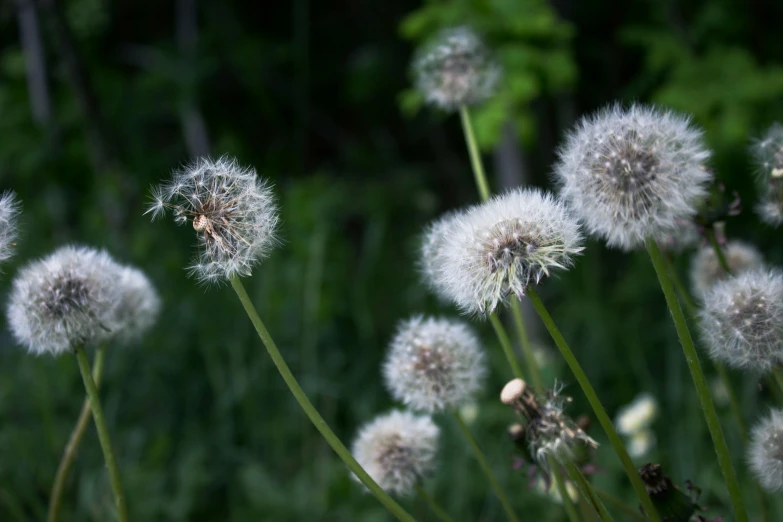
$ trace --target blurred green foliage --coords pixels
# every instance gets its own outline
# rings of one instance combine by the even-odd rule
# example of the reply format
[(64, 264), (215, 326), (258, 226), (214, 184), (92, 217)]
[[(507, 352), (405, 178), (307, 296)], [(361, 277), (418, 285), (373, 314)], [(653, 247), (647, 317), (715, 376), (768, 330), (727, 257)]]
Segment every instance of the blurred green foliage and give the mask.
[[(614, 101), (655, 101), (693, 114), (716, 152), (712, 164), (719, 179), (742, 196), (747, 211), (727, 224), (727, 235), (755, 242), (773, 264), (783, 263), (778, 232), (758, 223), (750, 210), (755, 197), (747, 148), (749, 138), (783, 116), (783, 46), (779, 29), (783, 7), (772, 2), (730, 0), (668, 1), (482, 0), (330, 3), (301, 0), (273, 5), (243, 1), (199, 3), (195, 37), (186, 15), (196, 2), (39, 1), (37, 10), (51, 112), (46, 119), (34, 119), (25, 68), (32, 51), (21, 43), (19, 8), (30, 0), (0, 3), (0, 188), (16, 190), (24, 201), (23, 232), (16, 258), (5, 267), (0, 286), (4, 296), (19, 265), (69, 241), (104, 247), (121, 261), (141, 266), (157, 285), (166, 306), (157, 328), (136, 348), (110, 350), (102, 391), (134, 521), (390, 520), (383, 508), (349, 479), (343, 467), (300, 412), (261, 347), (230, 288), (200, 288), (183, 272), (192, 252), (192, 233), (167, 221), (152, 224), (142, 215), (148, 187), (201, 149), (235, 155), (275, 183), (283, 214), (283, 244), (245, 284), (292, 368), (331, 426), (348, 443), (359, 425), (391, 407), (378, 370), (396, 321), (417, 313), (456, 314), (422, 287), (415, 270), (417, 237), (424, 225), (446, 210), (477, 201), (458, 120), (423, 108), (409, 89), (408, 64), (414, 44), (444, 25), (469, 24), (485, 35), (506, 68), (500, 96), (475, 111), (482, 147), (492, 150), (504, 120), (514, 121), (532, 184), (546, 186), (554, 148), (577, 116)], [(658, 447), (652, 456), (680, 485), (688, 478), (705, 490), (701, 503), (730, 519), (727, 498), (686, 368), (652, 269), (643, 253), (622, 254), (592, 242), (577, 266), (542, 289), (543, 296), (611, 413), (644, 390), (658, 397), (664, 415), (655, 425)], [(75, 363), (69, 358), (30, 357), (15, 345), (1, 319), (0, 354), (0, 521), (42, 521), (54, 472), (84, 396)], [(529, 520), (565, 520), (561, 508), (531, 491), (525, 473), (511, 469), (513, 450), (504, 433), (513, 416), (494, 399), (509, 374), (490, 327), (475, 321), (491, 355), (492, 371), (473, 429), (517, 506)], [(502, 513), (449, 418), (437, 418), (444, 431), (440, 471), (427, 486), (457, 520), (502, 520)], [(89, 432), (69, 483), (63, 521), (110, 520), (111, 498), (96, 435)], [(599, 440), (597, 483), (633, 504), (632, 493), (604, 439), (595, 428), (590, 432)], [(775, 400), (751, 377), (732, 373), (749, 423)], [(723, 404), (720, 409), (752, 514), (759, 513), (737, 434)], [(574, 417), (588, 407), (554, 353), (546, 375), (568, 383)], [(69, 37), (89, 89), (85, 95), (63, 43)], [(423, 502), (403, 500), (419, 520), (432, 519)], [(207, 143), (192, 139), (199, 117), (205, 126)], [(675, 261), (684, 275), (688, 262), (687, 252)], [(538, 326), (540, 343), (550, 345)]]

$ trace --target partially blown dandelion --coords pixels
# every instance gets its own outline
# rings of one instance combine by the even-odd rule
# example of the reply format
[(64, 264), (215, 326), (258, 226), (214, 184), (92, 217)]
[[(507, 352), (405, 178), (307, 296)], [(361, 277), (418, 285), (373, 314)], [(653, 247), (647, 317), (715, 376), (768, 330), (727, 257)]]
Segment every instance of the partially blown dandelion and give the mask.
[(383, 373), (387, 387), (394, 398), (416, 410), (431, 413), (449, 409), (456, 409), (470, 403), (480, 389), (486, 373), (485, 359), (477, 337), (465, 323), (441, 318), (426, 318), (418, 316), (403, 322), (393, 340), (383, 367)]
[(14, 280), (7, 312), (9, 324), (12, 332), (19, 343), (25, 346), (34, 354), (49, 353), (56, 355), (73, 349), (75, 345), (107, 339), (118, 329), (116, 309), (120, 300), (120, 286), (116, 283), (121, 267), (105, 252), (78, 246), (67, 246), (57, 250), (47, 257), (29, 264), (21, 270)]
[(517, 189), (496, 197), (483, 204), (474, 206), (430, 227), (424, 242), (435, 247), (422, 248), (422, 254), (430, 257), (420, 262), (430, 283), (443, 297), (452, 301), (466, 313), (484, 314), (491, 313), (511, 296), (521, 298), (529, 286), (538, 283), (557, 269), (568, 268), (573, 262), (573, 257), (583, 249), (578, 222), (568, 212), (564, 205), (550, 195), (539, 191)]
[(757, 204), (756, 210), (762, 220), (772, 225), (777, 226), (783, 223), (783, 126), (776, 122), (767, 131), (761, 140), (754, 143), (752, 151), (757, 163), (758, 171), (757, 179), (761, 193), (761, 201)]
[(772, 410), (768, 418), (764, 419), (753, 428), (748, 449), (748, 462), (760, 485), (765, 489), (771, 492), (778, 492), (783, 490), (783, 410)]
[[(710, 244), (701, 248), (693, 259), (690, 270), (691, 281), (695, 295), (700, 297), (706, 294), (716, 282), (726, 279), (728, 276), (720, 263), (714, 248)], [(729, 241), (723, 247), (723, 251), (730, 270), (735, 275), (747, 270), (760, 267), (763, 263), (762, 255), (754, 246), (740, 241)]]
[(146, 213), (152, 213), (153, 220), (171, 209), (176, 224), (184, 224), (190, 221), (198, 237), (198, 258), (188, 271), (200, 280), (209, 283), (227, 280), (234, 276), (250, 276), (253, 265), (265, 258), (276, 243), (275, 234), (279, 219), (274, 197), (268, 184), (259, 178), (254, 169), (240, 167), (235, 160), (223, 157), (215, 161), (202, 159), (173, 174), (171, 180), (153, 189), (153, 201)]
[(591, 233), (606, 240), (609, 246), (618, 246), (627, 250), (641, 245), (649, 238), (662, 236), (696, 213), (696, 207), (706, 194), (706, 185), (711, 177), (703, 165), (710, 155), (702, 140), (702, 132), (691, 125), (688, 119), (670, 112), (634, 104), (628, 111), (615, 105), (581, 121), (560, 150), (555, 172), (562, 196), (584, 222)]
[(447, 111), (454, 111), (463, 105), (470, 106), (481, 102), (491, 96), (496, 87), (500, 74), (500, 69), (479, 37), (468, 27), (458, 27), (441, 31), (421, 48), (414, 59), (413, 68), (416, 87), (428, 103)]
[(18, 234), (18, 218), (21, 206), (13, 192), (4, 192), (0, 198), (0, 262), (4, 262), (12, 256), (14, 243)]
[(717, 283), (704, 296), (704, 307), (700, 314), (702, 335), (711, 357), (736, 368), (762, 372), (769, 371), (783, 362), (783, 274), (775, 270), (753, 269)]
[(352, 452), (359, 463), (384, 491), (400, 495), (407, 495), (411, 493), (418, 482), (433, 472), (435, 468), (439, 429), (428, 416), (418, 416), (408, 412), (392, 411), (391, 413), (378, 417), (361, 429), (353, 445)]

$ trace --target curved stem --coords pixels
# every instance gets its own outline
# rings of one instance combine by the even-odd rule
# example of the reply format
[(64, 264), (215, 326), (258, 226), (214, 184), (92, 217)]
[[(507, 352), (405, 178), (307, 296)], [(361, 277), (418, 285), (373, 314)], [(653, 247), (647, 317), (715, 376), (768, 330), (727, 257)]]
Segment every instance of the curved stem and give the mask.
[(741, 490), (732, 464), (728, 447), (710, 393), (709, 388), (704, 377), (695, 347), (683, 313), (676, 295), (670, 278), (667, 274), (665, 263), (656, 242), (652, 239), (647, 242), (647, 248), (671, 313), (697, 393), (714, 446), (729, 494), (737, 522), (748, 522), (747, 514), (742, 497)]
[(115, 499), (117, 515), (119, 522), (128, 522), (127, 508), (119, 471), (100, 401), (98, 390), (91, 373), (90, 364), (86, 353), (82, 345), (75, 348), (76, 356), (89, 401), (108, 472), (112, 489)]
[(543, 383), (540, 372), (527, 331), (522, 311), (521, 304), (518, 300), (512, 298), (510, 304), (512, 311), (516, 332), (521, 344), (527, 370), (531, 378), (532, 383), (539, 392), (543, 390)]
[(491, 323), (500, 342), (508, 362), (511, 367), (515, 377), (524, 379), (524, 375), (513, 351), (513, 348), (507, 333), (502, 323), (496, 313), (493, 312), (489, 317)]
[(569, 367), (580, 385), (598, 420), (608, 437), (634, 489), (650, 519), (659, 522), (660, 518), (640, 477), (623, 443), (590, 382), (537, 293), (533, 287), (528, 287), (527, 295), (556, 344)]
[(263, 323), (239, 278), (235, 276), (230, 279), (232, 286), (272, 360), (293, 395), (305, 413), (324, 438), (346, 465), (382, 504), (399, 520), (409, 522), (415, 522), (414, 518), (409, 514), (378, 485), (355, 459), (331, 429), (312, 404), (290, 370), (271, 336)]
[[(59, 516), (65, 484), (80, 444), (83, 438), (90, 420), (91, 415), (89, 398), (85, 398), (80, 414), (74, 427), (57, 470), (56, 476), (51, 493), (47, 522), (56, 522)], [(105, 357), (105, 346), (98, 346), (93, 365), (92, 375), (97, 388), (100, 384)]]
[(566, 472), (578, 488), (589, 505), (592, 506), (602, 521), (607, 522), (613, 521), (612, 517), (608, 512), (600, 499), (596, 494), (591, 485), (573, 462), (568, 461), (563, 464)]
[(579, 522), (579, 516), (568, 492), (565, 481), (558, 471), (559, 467), (556, 460), (552, 456), (548, 456), (548, 461), (550, 470), (550, 474), (555, 484), (570, 522)]
[(459, 110), (464, 134), (470, 157), (475, 180), (480, 196), (482, 201), (486, 201), (490, 195), (490, 191), (476, 142), (468, 108), (462, 104)]
[(593, 487), (593, 488), (597, 495), (607, 502), (613, 505), (623, 512), (626, 515), (632, 518), (643, 522), (647, 520), (647, 518), (637, 510), (635, 510), (627, 505), (622, 500), (603, 490)]
[(719, 243), (715, 234), (715, 230), (711, 227), (706, 229), (705, 233), (712, 247), (715, 252), (720, 265), (727, 274), (731, 275), (732, 272), (728, 264), (727, 260)]
[(457, 411), (452, 411), (453, 415), (460, 429), (473, 451), (486, 477), (503, 507), (509, 520), (515, 522), (519, 522), (519, 520), (514, 512), (508, 497), (502, 487), (497, 480), (486, 458), (469, 429)]
[(440, 506), (434, 498), (428, 494), (421, 484), (417, 483), (415, 487), (420, 497), (426, 502), (437, 518), (443, 522), (453, 522), (453, 520)]

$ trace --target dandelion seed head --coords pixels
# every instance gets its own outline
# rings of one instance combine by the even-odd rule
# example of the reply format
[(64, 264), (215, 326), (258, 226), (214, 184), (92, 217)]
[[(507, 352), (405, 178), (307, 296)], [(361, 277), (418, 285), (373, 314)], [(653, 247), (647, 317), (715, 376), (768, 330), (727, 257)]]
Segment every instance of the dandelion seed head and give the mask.
[(21, 209), (21, 205), (14, 192), (4, 192), (0, 197), (0, 262), (4, 262), (13, 255), (14, 243), (18, 235), (18, 219)]
[[(701, 248), (693, 259), (690, 270), (690, 278), (694, 293), (698, 297), (704, 296), (716, 282), (726, 279), (728, 276), (719, 261), (714, 249), (710, 244)], [(762, 255), (753, 245), (740, 241), (729, 241), (722, 247), (728, 266), (733, 274), (738, 274), (747, 270), (760, 267), (763, 263)]]
[(217, 160), (201, 159), (172, 175), (171, 180), (152, 189), (152, 200), (146, 212), (156, 219), (171, 210), (175, 223), (181, 226), (190, 220), (198, 239), (198, 257), (188, 271), (193, 276), (205, 283), (217, 283), (228, 280), (234, 276), (247, 276), (251, 274), (252, 267), (266, 257), (277, 243), (276, 234), (279, 218), (278, 210), (270, 186), (258, 177), (254, 169), (241, 167), (235, 160), (224, 156)]
[(120, 296), (117, 278), (121, 268), (106, 252), (79, 246), (65, 246), (44, 258), (30, 263), (21, 270), (13, 281), (7, 312), (9, 325), (16, 340), (34, 354), (50, 353), (56, 355), (68, 351), (78, 344), (106, 340), (118, 329), (116, 311)]
[(475, 105), (489, 98), (495, 90), (500, 76), (500, 68), (476, 33), (467, 27), (458, 27), (441, 31), (419, 49), (412, 64), (416, 87), (427, 103), (447, 111), (457, 110), (461, 105)]
[(761, 486), (769, 492), (778, 492), (783, 490), (783, 410), (772, 410), (769, 416), (758, 423), (752, 430), (750, 443), (747, 452), (747, 457), (750, 468)]
[(650, 393), (644, 393), (639, 395), (630, 403), (623, 407), (618, 411), (615, 423), (619, 433), (630, 436), (638, 432), (649, 428), (653, 421), (657, 418), (659, 410), (657, 401)]
[(142, 271), (134, 267), (124, 266), (120, 270), (116, 281), (120, 294), (115, 313), (117, 328), (115, 332), (115, 338), (121, 342), (126, 343), (136, 341), (146, 333), (155, 323), (159, 315), (161, 304), (160, 299), (152, 283)]
[(761, 373), (769, 371), (783, 362), (783, 274), (776, 270), (759, 268), (746, 271), (714, 284), (703, 297), (704, 307), (700, 313), (701, 333), (710, 356), (735, 368), (749, 370)]
[(439, 430), (429, 416), (418, 416), (409, 412), (393, 411), (388, 414), (380, 416), (362, 428), (353, 444), (352, 452), (358, 462), (384, 491), (403, 496), (411, 494), (419, 480), (432, 474), (435, 469)]
[(560, 150), (555, 174), (562, 196), (584, 222), (590, 233), (605, 240), (609, 246), (616, 246), (628, 250), (642, 245), (646, 239), (665, 235), (696, 213), (698, 205), (707, 194), (706, 186), (712, 177), (704, 165), (710, 154), (702, 140), (702, 132), (691, 125), (688, 119), (672, 112), (634, 104), (628, 111), (616, 105), (582, 119)]
[(432, 413), (448, 409), (456, 409), (472, 402), (483, 383), (486, 372), (486, 364), (479, 340), (472, 330), (462, 322), (441, 318), (417, 316), (401, 323), (393, 340), (383, 366), (383, 374), (388, 389), (393, 397), (414, 410)]
[(783, 126), (779, 123), (774, 123), (760, 139), (754, 141), (750, 149), (756, 164), (756, 178), (760, 196), (759, 202), (754, 208), (762, 221), (776, 227), (783, 223)]

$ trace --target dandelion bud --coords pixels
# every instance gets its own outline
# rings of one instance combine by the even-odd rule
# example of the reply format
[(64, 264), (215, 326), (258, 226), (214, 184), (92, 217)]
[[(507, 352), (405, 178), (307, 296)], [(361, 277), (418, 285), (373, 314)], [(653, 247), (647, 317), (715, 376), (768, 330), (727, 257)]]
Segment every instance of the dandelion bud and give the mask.
[(548, 194), (535, 190), (518, 190), (506, 193), (454, 215), (446, 223), (433, 225), (431, 231), (438, 230), (441, 237), (434, 243), (440, 247), (431, 254), (433, 259), (421, 261), (423, 266), (440, 265), (436, 270), (431, 270), (432, 284), (441, 295), (452, 301), (466, 313), (486, 314), (492, 312), (510, 297), (521, 298), (529, 286), (538, 283), (557, 269), (565, 269), (573, 263), (573, 257), (583, 250), (579, 224), (568, 212), (563, 204)]
[[(720, 263), (714, 248), (710, 244), (701, 248), (692, 261), (690, 272), (691, 281), (695, 295), (702, 296), (718, 281), (726, 279), (728, 276)], [(740, 241), (729, 241), (723, 247), (723, 252), (730, 270), (735, 275), (749, 269), (760, 267), (764, 263), (761, 253), (753, 246)]]
[(409, 495), (419, 481), (434, 472), (439, 430), (428, 416), (417, 416), (409, 412), (393, 411), (388, 414), (380, 416), (362, 428), (353, 444), (352, 452), (359, 463), (383, 490), (399, 495)]
[(477, 337), (468, 326), (461, 322), (440, 318), (426, 318), (419, 316), (402, 323), (392, 342), (383, 367), (383, 373), (387, 387), (393, 397), (413, 409), (430, 413), (460, 407), (470, 403), (481, 387), (486, 371), (484, 356)]
[(581, 121), (575, 131), (571, 132), (560, 151), (555, 173), (563, 197), (592, 234), (606, 240), (609, 246), (618, 246), (626, 250), (642, 245), (647, 239), (661, 237), (697, 212), (697, 206), (707, 194), (706, 185), (711, 177), (703, 165), (710, 155), (702, 140), (702, 132), (690, 125), (689, 120), (671, 112), (635, 105), (626, 110), (613, 106)]
[(758, 173), (757, 178), (761, 194), (761, 199), (756, 208), (757, 213), (763, 221), (778, 227), (783, 221), (783, 126), (776, 122), (765, 134), (763, 138), (753, 144), (752, 151), (758, 166)]
[(5, 261), (11, 257), (13, 248), (18, 232), (18, 226), (17, 222), (21, 206), (13, 192), (4, 192), (0, 198), (0, 262)]
[(47, 352), (57, 355), (71, 349), (77, 344), (105, 340), (117, 330), (116, 311), (120, 298), (120, 291), (117, 279), (121, 268), (107, 253), (84, 247), (67, 246), (57, 250), (46, 258), (33, 262), (22, 268), (14, 280), (7, 312), (10, 328), (17, 341), (36, 355)]
[(131, 342), (141, 337), (156, 322), (160, 309), (160, 300), (153, 285), (142, 271), (133, 267), (126, 266), (121, 268), (116, 284), (118, 285), (120, 295), (115, 312), (118, 329), (115, 333), (117, 339), (122, 342)]
[(649, 427), (658, 415), (658, 404), (655, 398), (651, 394), (644, 393), (639, 395), (630, 403), (619, 410), (615, 422), (618, 430), (621, 434), (630, 436)]
[(704, 307), (700, 314), (700, 323), (702, 335), (711, 357), (736, 368), (765, 373), (783, 362), (783, 274), (776, 270), (752, 269), (717, 283), (703, 296)]
[(416, 88), (428, 103), (447, 111), (453, 111), (464, 105), (473, 105), (482, 102), (493, 94), (500, 76), (500, 69), (479, 37), (468, 27), (458, 27), (441, 31), (418, 51), (413, 64)]
[(153, 189), (153, 201), (147, 211), (154, 219), (171, 209), (176, 224), (183, 224), (190, 220), (198, 239), (198, 257), (188, 271), (201, 281), (209, 283), (228, 280), (235, 276), (247, 276), (251, 274), (252, 267), (267, 256), (277, 241), (275, 235), (279, 219), (277, 208), (269, 185), (258, 177), (254, 169), (240, 167), (236, 160), (223, 157), (215, 161), (202, 159), (174, 174), (170, 180)]
[(753, 428), (748, 449), (748, 461), (751, 469), (755, 475), (757, 480), (762, 487), (770, 492), (780, 492), (783, 488), (783, 410), (772, 410), (769, 417), (764, 419)]

